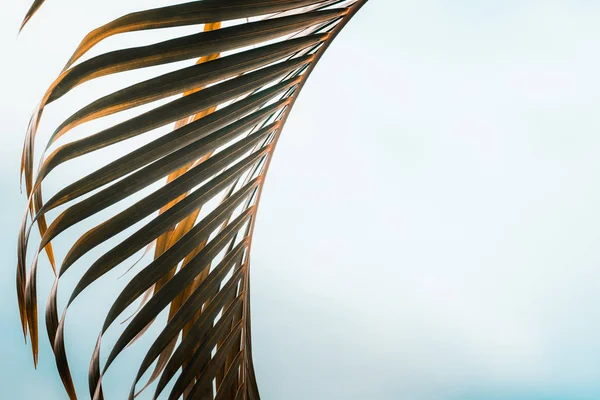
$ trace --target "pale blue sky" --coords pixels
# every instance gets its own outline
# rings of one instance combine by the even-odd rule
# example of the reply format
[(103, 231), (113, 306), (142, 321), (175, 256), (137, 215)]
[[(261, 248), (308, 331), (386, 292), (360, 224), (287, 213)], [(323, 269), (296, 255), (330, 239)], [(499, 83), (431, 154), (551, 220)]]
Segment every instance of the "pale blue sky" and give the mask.
[[(253, 341), (259, 385), (264, 399), (487, 400), (588, 400), (600, 398), (600, 207), (600, 26), (600, 3), (591, 1), (414, 1), (372, 0), (351, 22), (322, 60), (300, 98), (281, 139), (263, 195), (252, 256)], [(142, 4), (164, 4), (164, 0), (87, 2), (72, 0), (49, 0), (38, 16), (16, 41), (16, 33), (27, 2), (4, 8), (0, 17), (0, 47), (4, 55), (0, 68), (0, 127), (0, 182), (3, 198), (0, 250), (5, 262), (0, 287), (0, 398), (65, 400), (46, 338), (41, 339), (41, 366), (34, 372), (29, 349), (23, 343), (18, 321), (14, 281), (16, 234), (25, 200), (19, 193), (18, 173), (20, 149), (30, 112), (82, 36), (92, 28)], [(101, 300), (120, 289), (114, 274), (108, 286), (93, 289), (75, 305), (68, 321), (69, 358), (80, 370), (75, 377), (80, 393), (86, 394), (86, 374), (91, 348), (107, 307)], [(106, 381), (111, 400), (128, 388), (135, 363), (143, 350), (143, 341), (118, 362)], [(94, 85), (48, 110), (46, 130), (56, 125), (72, 105), (96, 96)], [(45, 301), (48, 284), (39, 289)], [(50, 277), (44, 262), (42, 279)]]

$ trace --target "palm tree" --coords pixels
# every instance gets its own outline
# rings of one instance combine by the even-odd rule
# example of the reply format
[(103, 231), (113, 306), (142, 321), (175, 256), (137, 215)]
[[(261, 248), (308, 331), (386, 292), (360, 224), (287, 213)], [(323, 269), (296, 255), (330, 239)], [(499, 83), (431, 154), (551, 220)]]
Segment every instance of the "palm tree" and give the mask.
[[(168, 320), (144, 356), (128, 398), (155, 382), (154, 398), (167, 391), (165, 386), (175, 377), (168, 399), (259, 399), (259, 395), (252, 362), (249, 293), (249, 257), (259, 198), (275, 146), (296, 99), (326, 48), (367, 0), (202, 0), (127, 14), (90, 32), (81, 42), (60, 74), (46, 92), (31, 119), (25, 140), (21, 168), (29, 201), (18, 238), (17, 293), (23, 332), (31, 341), (34, 363), (37, 363), (39, 334), (36, 281), (38, 256), (45, 251), (56, 276), (45, 310), (45, 325), (63, 384), (71, 400), (77, 398), (67, 359), (64, 336), (65, 318), (69, 306), (87, 287), (140, 251), (154, 249), (151, 261), (132, 277), (112, 304), (98, 338), (89, 369), (89, 395), (94, 399), (103, 399), (102, 376), (127, 346), (144, 334), (161, 311), (168, 309)], [(34, 146), (37, 129), (45, 107), (85, 82), (112, 74), (193, 59), (198, 62), (130, 85), (106, 95), (79, 109), (54, 130), (34, 172)], [(122, 155), (61, 188), (45, 202), (42, 196), (42, 184), (57, 167), (174, 122), (174, 130)], [(88, 51), (110, 36), (136, 31), (202, 25), (203, 31), (147, 45), (113, 50), (81, 61)], [(130, 206), (118, 210), (79, 237), (59, 263), (53, 253), (52, 242), (67, 229), (128, 198), (136, 200)], [(102, 245), (108, 248), (87, 267), (60, 314), (57, 300), (60, 278), (82, 257)], [(94, 120), (146, 105), (154, 106), (88, 136), (67, 135), (73, 128)], [(103, 334), (137, 300), (137, 310), (127, 323), (104, 363), (99, 360)], [(42, 237), (31, 261), (27, 260), (30, 232), (36, 224)], [(35, 0), (24, 20), (24, 26), (45, 0)], [(166, 183), (154, 191), (142, 192), (156, 182), (166, 178)], [(47, 220), (48, 212), (64, 205), (55, 220)], [(127, 237), (109, 246), (110, 239), (125, 231)], [(145, 386), (139, 380), (155, 365)]]

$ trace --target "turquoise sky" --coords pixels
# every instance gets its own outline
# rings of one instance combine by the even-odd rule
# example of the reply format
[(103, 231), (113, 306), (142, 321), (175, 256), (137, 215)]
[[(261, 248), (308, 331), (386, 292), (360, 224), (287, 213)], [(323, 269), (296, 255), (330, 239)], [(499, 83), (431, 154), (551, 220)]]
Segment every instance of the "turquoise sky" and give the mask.
[[(418, 1), (372, 0), (346, 28), (319, 65), (301, 96), (283, 134), (265, 187), (252, 252), (253, 345), (259, 384), (264, 399), (485, 400), (600, 400), (600, 89), (600, 2), (585, 0), (555, 1)], [(15, 294), (16, 234), (26, 200), (19, 192), (18, 170), (21, 144), (30, 113), (81, 37), (92, 28), (129, 10), (163, 4), (165, 0), (85, 2), (74, 0), (48, 0), (36, 20), (15, 40), (27, 0), (4, 8), (0, 16), (0, 127), (0, 184), (2, 196), (0, 251), (4, 259), (0, 290), (0, 400), (66, 400), (45, 335), (41, 341), (41, 366), (35, 372), (20, 331)], [(125, 284), (117, 272), (76, 302), (68, 318), (67, 339), (78, 391), (86, 395), (86, 371), (95, 338), (111, 298)], [(108, 400), (121, 398), (149, 341), (142, 340), (121, 357), (107, 377)], [(105, 83), (87, 85), (49, 108), (41, 129), (42, 138), (77, 106), (99, 95)], [(40, 302), (48, 295), (49, 265), (41, 264)], [(77, 167), (54, 175), (48, 190), (78, 173)], [(65, 288), (77, 281), (76, 273), (65, 276)], [(78, 232), (72, 231), (58, 244), (72, 241)]]

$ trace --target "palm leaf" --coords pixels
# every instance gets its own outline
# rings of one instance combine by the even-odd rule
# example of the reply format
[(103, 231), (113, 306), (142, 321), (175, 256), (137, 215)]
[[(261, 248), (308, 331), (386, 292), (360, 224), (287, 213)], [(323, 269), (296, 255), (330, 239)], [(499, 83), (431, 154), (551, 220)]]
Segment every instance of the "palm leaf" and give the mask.
[[(82, 41), (57, 79), (50, 85), (30, 121), (24, 145), (21, 168), (29, 201), (18, 239), (17, 291), (23, 332), (30, 337), (35, 364), (38, 357), (37, 267), (39, 255), (45, 250), (57, 274), (45, 310), (46, 328), (63, 384), (71, 400), (77, 398), (66, 353), (64, 336), (65, 320), (69, 306), (86, 288), (139, 252), (155, 245), (152, 260), (131, 278), (113, 302), (97, 340), (89, 371), (89, 393), (93, 399), (103, 399), (102, 378), (115, 359), (144, 333), (162, 311), (169, 310), (166, 324), (154, 339), (141, 364), (129, 394), (130, 399), (157, 380), (153, 399), (164, 393), (170, 380), (176, 380), (166, 398), (259, 399), (250, 344), (249, 256), (259, 199), (275, 146), (291, 110), (305, 82), (330, 43), (366, 0), (204, 0), (140, 11), (123, 16), (91, 32)], [(118, 73), (194, 59), (198, 62), (116, 90), (77, 110), (52, 132), (36, 171), (33, 160), (37, 132), (45, 107), (86, 82)], [(173, 123), (174, 130), (130, 151), (60, 189), (45, 202), (42, 196), (42, 185), (57, 167)], [(83, 60), (87, 52), (107, 37), (129, 32), (204, 24), (203, 31), (133, 48), (120, 48)], [(61, 277), (88, 253), (102, 245), (103, 253), (87, 266), (60, 314), (57, 299)], [(59, 235), (104, 210), (109, 216), (79, 237), (58, 264), (51, 245)], [(79, 125), (141, 106), (150, 108), (85, 138), (69, 133)], [(103, 335), (136, 300), (139, 304), (101, 366), (100, 355)], [(36, 225), (42, 235), (31, 262), (27, 260), (31, 229)], [(37, 0), (28, 12), (23, 25), (35, 14), (44, 0)], [(116, 204), (130, 198), (133, 204), (119, 211), (113, 211)], [(144, 190), (164, 178), (167, 183), (151, 193)], [(62, 206), (64, 210), (47, 223), (48, 212)], [(153, 371), (142, 389), (137, 385), (154, 364)], [(126, 231), (128, 236), (114, 244), (112, 239)]]

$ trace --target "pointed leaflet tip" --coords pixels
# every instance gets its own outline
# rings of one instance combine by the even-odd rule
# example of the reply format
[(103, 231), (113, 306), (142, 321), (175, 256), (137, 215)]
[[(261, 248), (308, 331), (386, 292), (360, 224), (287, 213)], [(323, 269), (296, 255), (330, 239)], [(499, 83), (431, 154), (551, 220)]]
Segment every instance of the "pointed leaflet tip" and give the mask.
[(20, 27), (19, 32), (19, 34), (27, 23), (33, 16), (41, 6), (44, 2), (46, 0), (35, 0), (28, 11)]
[(19, 29), (17, 33), (17, 38), (22, 31), (24, 27), (30, 18), (31, 17), (26, 16), (22, 22)]

